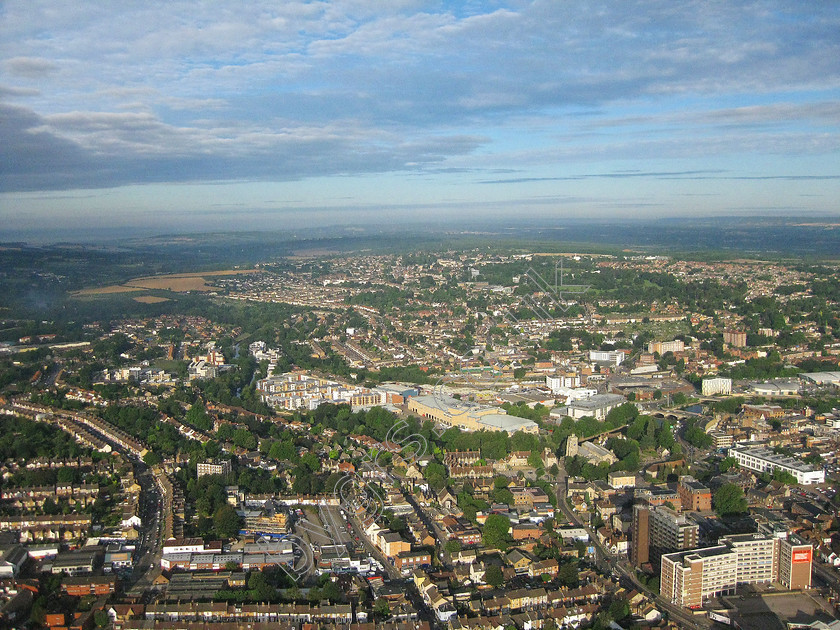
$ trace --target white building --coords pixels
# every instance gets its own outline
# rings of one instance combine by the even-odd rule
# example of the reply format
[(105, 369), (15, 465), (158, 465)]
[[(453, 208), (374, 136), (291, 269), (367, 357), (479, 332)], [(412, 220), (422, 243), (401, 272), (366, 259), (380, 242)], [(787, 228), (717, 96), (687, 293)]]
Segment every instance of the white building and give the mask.
[(623, 350), (600, 351), (602, 350), (590, 350), (589, 355), (590, 361), (597, 362), (607, 362), (617, 366), (621, 364), (627, 356)]
[(610, 411), (616, 407), (627, 401), (623, 396), (616, 394), (599, 394), (580, 400), (572, 400), (564, 407), (560, 409), (560, 412), (573, 418), (578, 419), (588, 416), (593, 417), (598, 420), (603, 420)]
[(657, 353), (662, 355), (668, 352), (676, 353), (677, 352), (682, 352), (686, 349), (682, 340), (672, 340), (674, 341), (660, 342), (650, 342), (648, 345), (648, 353)]
[(546, 376), (546, 385), (551, 389), (552, 393), (557, 394), (561, 392), (561, 390), (568, 390), (580, 387), (580, 376), (576, 373), (570, 373), (553, 376)]
[(721, 395), (731, 395), (732, 380), (730, 378), (716, 377), (703, 379), (701, 389), (702, 395), (707, 396), (722, 394)]
[(794, 476), (799, 484), (804, 485), (820, 484), (825, 482), (825, 473), (823, 469), (818, 469), (813, 466), (795, 458), (780, 455), (765, 447), (744, 445), (730, 448), (728, 454), (736, 458), (738, 465), (744, 468), (758, 472), (772, 472), (779, 469)]

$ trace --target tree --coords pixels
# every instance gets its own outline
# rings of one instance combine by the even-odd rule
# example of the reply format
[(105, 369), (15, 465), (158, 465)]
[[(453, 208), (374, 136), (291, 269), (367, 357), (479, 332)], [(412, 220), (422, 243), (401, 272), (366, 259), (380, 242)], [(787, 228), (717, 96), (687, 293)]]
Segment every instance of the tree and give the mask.
[(733, 466), (737, 465), (737, 458), (730, 456), (723, 458), (719, 464), (719, 470), (721, 473), (725, 473), (730, 470)]
[(609, 614), (613, 620), (620, 621), (630, 616), (630, 607), (626, 598), (620, 597), (612, 601), (608, 609)]
[(185, 422), (201, 430), (208, 430), (212, 428), (213, 424), (212, 420), (206, 411), (204, 403), (201, 401), (196, 401), (190, 408), (185, 416)]
[(102, 628), (106, 627), (110, 621), (108, 614), (105, 610), (100, 609), (94, 612), (94, 622), (98, 628)]
[(391, 613), (389, 604), (388, 600), (383, 597), (380, 597), (375, 601), (373, 609), (374, 614), (381, 619), (385, 619), (390, 617)]
[(747, 502), (743, 490), (735, 484), (728, 483), (721, 486), (715, 493), (713, 499), (713, 506), (717, 514), (721, 517), (731, 515), (742, 514), (747, 512)]
[(276, 589), (268, 582), (267, 574), (261, 571), (252, 571), (248, 578), (248, 588), (251, 597), (254, 601), (265, 602), (272, 600), (276, 595)]
[(241, 519), (232, 505), (225, 503), (218, 508), (214, 514), (213, 519), (214, 528), (219, 537), (226, 539), (235, 537), (241, 528)]
[(558, 570), (557, 579), (563, 585), (572, 588), (576, 588), (579, 583), (579, 569), (577, 560), (573, 560), (561, 565)]
[(452, 554), (459, 552), (462, 548), (462, 545), (460, 541), (456, 539), (450, 539), (445, 543), (444, 548), (447, 553)]
[(162, 460), (161, 456), (157, 453), (153, 451), (149, 451), (143, 456), (143, 460), (145, 464), (151, 467), (160, 464)]
[(507, 535), (510, 530), (510, 521), (508, 517), (502, 514), (492, 514), (487, 517), (484, 525), (482, 535), (482, 539), (486, 547), (504, 550), (507, 548)]
[(500, 587), (504, 582), (504, 577), (501, 568), (497, 565), (494, 564), (487, 567), (485, 571), (484, 579), (486, 583), (496, 588)]
[(528, 456), (527, 461), (528, 465), (534, 468), (543, 468), (544, 464), (541, 456), (539, 452), (534, 451)]

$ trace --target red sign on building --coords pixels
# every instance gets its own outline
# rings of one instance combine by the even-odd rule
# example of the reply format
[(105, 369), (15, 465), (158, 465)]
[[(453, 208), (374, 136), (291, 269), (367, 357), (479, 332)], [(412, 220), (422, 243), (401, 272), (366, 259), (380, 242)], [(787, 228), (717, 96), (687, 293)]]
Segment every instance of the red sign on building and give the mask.
[(798, 550), (793, 552), (792, 557), (792, 563), (804, 563), (812, 561), (812, 549), (809, 549), (803, 550)]

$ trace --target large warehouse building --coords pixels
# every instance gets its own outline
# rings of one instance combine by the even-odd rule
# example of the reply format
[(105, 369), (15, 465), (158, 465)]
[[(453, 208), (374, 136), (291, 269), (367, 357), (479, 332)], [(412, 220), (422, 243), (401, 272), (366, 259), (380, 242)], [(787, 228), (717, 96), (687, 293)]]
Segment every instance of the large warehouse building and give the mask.
[(508, 415), (500, 408), (481, 405), (441, 395), (424, 395), (411, 398), (408, 404), (408, 410), (421, 416), (450, 427), (457, 427), (472, 431), (484, 430), (497, 431), (538, 433), (540, 427), (534, 422), (527, 419)]

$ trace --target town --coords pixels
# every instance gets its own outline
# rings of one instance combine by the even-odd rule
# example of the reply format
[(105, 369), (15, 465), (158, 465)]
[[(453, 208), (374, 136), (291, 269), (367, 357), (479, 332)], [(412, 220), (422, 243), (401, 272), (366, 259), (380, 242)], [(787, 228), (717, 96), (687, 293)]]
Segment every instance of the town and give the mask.
[(206, 276), (199, 295), (178, 303), (189, 289), (128, 287), (139, 312), (72, 322), (5, 320), (0, 345), (0, 449), (3, 453), (0, 505), (0, 617), (8, 626), (64, 628), (345, 628), (357, 630), (548, 630), (563, 628), (645, 628), (780, 627), (837, 628), (840, 615), (840, 499), (836, 496), (840, 434), (840, 278), (836, 264), (745, 259), (712, 261), (639, 253), (529, 253), (467, 249), (376, 255), (368, 253), (274, 259), (242, 271)]

